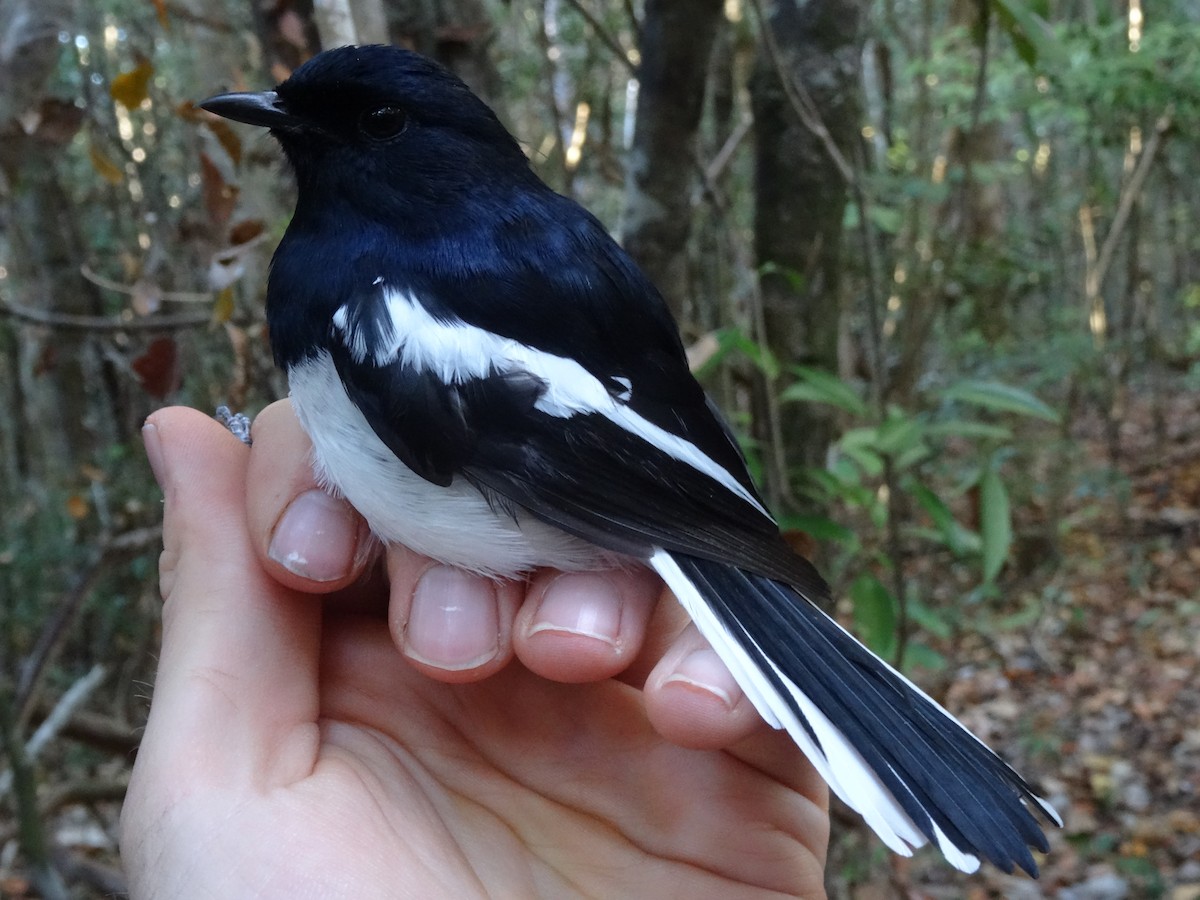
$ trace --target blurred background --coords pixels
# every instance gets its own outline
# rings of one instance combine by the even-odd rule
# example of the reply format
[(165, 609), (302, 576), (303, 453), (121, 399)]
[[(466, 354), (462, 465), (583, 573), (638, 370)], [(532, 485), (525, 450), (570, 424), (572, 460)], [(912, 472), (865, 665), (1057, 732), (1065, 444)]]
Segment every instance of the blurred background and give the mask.
[(139, 445), (142, 419), (164, 403), (255, 412), (287, 390), (271, 362), (262, 313), (267, 262), (290, 216), (293, 187), (270, 137), (197, 111), (194, 102), (223, 89), (266, 89), (325, 46), (396, 42), (440, 59), (495, 107), (547, 182), (599, 214), (654, 279), (678, 316), (695, 370), (732, 418), (762, 488), (796, 547), (817, 559), (835, 587), (838, 618), (904, 668), (1037, 783), (1065, 817), (1037, 882), (992, 871), (968, 879), (925, 852), (908, 861), (889, 855), (856, 819), (836, 809), (827, 885), (832, 897), (1200, 898), (1200, 17), (1189, 0), (430, 0), (0, 0), (0, 896), (120, 896), (115, 822), (151, 694), (158, 633), (159, 496)]

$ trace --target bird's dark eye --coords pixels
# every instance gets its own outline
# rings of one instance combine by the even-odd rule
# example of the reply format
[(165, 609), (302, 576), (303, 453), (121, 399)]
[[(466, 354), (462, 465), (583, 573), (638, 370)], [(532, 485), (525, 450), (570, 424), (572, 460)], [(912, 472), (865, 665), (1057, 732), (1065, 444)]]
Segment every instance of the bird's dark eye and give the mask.
[(367, 111), (360, 117), (359, 126), (363, 134), (374, 140), (388, 140), (401, 133), (406, 126), (407, 118), (403, 110), (394, 106), (382, 106)]

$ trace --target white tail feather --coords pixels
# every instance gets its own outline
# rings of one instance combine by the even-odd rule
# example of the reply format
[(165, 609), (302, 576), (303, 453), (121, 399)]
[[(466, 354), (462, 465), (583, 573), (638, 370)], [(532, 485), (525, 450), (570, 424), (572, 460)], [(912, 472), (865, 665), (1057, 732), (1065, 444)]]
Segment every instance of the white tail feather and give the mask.
[[(656, 550), (649, 562), (664, 580), (762, 717), (775, 728), (785, 728), (838, 797), (859, 813), (890, 849), (901, 855), (910, 856), (913, 849), (924, 845), (927, 840), (873, 770), (836, 726), (771, 662), (773, 672), (785, 685), (820, 744), (814, 741), (787, 701), (779, 693), (738, 639), (721, 623), (699, 591), (666, 550)], [(979, 859), (960, 850), (934, 825), (939, 847), (950, 863), (962, 871), (973, 872), (979, 868)]]

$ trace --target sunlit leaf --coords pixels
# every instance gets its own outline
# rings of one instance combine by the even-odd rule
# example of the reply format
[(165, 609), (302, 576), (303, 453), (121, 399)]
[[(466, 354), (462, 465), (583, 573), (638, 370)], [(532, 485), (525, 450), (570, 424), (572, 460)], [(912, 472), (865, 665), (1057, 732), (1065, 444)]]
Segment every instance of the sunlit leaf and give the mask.
[(110, 93), (113, 99), (128, 109), (136, 109), (148, 96), (150, 81), (154, 73), (154, 69), (149, 60), (141, 59), (133, 69), (121, 73), (114, 77), (110, 87)]
[(999, 411), (1010, 412), (1029, 416), (1057, 423), (1060, 419), (1058, 412), (1029, 392), (1013, 386), (989, 380), (968, 379), (955, 383), (943, 391), (943, 398), (972, 404)]
[(990, 423), (959, 419), (951, 419), (929, 424), (926, 428), (926, 433), (932, 437), (957, 437), (986, 440), (1006, 441), (1012, 438), (1011, 430), (1003, 426)]
[(212, 311), (212, 320), (214, 324), (223, 324), (231, 320), (235, 307), (235, 299), (233, 287), (225, 287), (218, 292)]
[(120, 184), (124, 178), (124, 172), (104, 151), (94, 140), (89, 145), (89, 159), (94, 170), (107, 182), (114, 185)]
[(867, 412), (867, 405), (854, 387), (829, 372), (808, 367), (795, 367), (793, 370), (800, 380), (790, 386), (781, 393), (781, 401), (803, 401), (835, 406), (857, 416), (865, 416)]
[(982, 569), (985, 582), (993, 582), (1006, 561), (1012, 542), (1011, 512), (1007, 492), (999, 475), (994, 466), (989, 465), (982, 474), (979, 486), (980, 522), (980, 533), (982, 548)]

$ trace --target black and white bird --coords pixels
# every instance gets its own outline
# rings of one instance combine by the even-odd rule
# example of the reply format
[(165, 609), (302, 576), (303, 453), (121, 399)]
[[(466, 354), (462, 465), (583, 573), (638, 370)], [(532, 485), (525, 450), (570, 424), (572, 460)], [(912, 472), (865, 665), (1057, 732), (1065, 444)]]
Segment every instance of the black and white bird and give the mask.
[(357, 508), (380, 538), (474, 572), (507, 578), (540, 566), (582, 570), (632, 558), (650, 565), (669, 586), (766, 722), (789, 733), (836, 793), (898, 854), (932, 841), (960, 870), (974, 871), (983, 857), (1005, 871), (1037, 869), (1029, 848), (1048, 849), (1033, 810), (1058, 823), (1054, 810), (1012, 769), (906, 678), (867, 650), (811, 602), (827, 596), (827, 585), (809, 562), (791, 551), (757, 493), (732, 435), (689, 370), (678, 331), (659, 293), (590, 213), (544, 185), (494, 113), (455, 76), (414, 52), (370, 45), (330, 50), (312, 59), (271, 92), (221, 94), (200, 105), (229, 119), (269, 128), (293, 167), (299, 190), (294, 216), (273, 259), (266, 306), (275, 361), (286, 370), (295, 410), (312, 440), (318, 477)]

